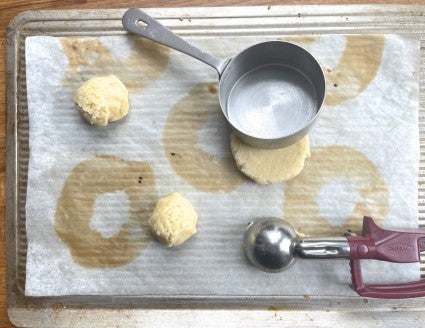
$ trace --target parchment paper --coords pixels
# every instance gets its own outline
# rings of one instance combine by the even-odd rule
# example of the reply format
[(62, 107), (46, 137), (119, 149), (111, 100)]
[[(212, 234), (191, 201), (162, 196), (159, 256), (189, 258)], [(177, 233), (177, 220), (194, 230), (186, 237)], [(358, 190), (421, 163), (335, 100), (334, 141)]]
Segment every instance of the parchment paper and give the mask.
[[(30, 153), (26, 210), (28, 246), (26, 285), (26, 295), (113, 294), (166, 295), (356, 295), (349, 287), (350, 279), (348, 261), (314, 261), (300, 260), (289, 270), (279, 274), (263, 273), (251, 266), (243, 256), (242, 241), (245, 225), (255, 217), (275, 216), (287, 219), (299, 230), (308, 235), (340, 235), (349, 229), (360, 232), (363, 215), (370, 215), (386, 228), (417, 228), (417, 180), (419, 155), (418, 132), (418, 81), (419, 41), (397, 35), (365, 36), (323, 35), (319, 36), (265, 37), (237, 36), (229, 37), (199, 36), (186, 39), (219, 57), (227, 58), (254, 43), (279, 38), (298, 43), (313, 53), (323, 67), (327, 76), (327, 99), (320, 117), (309, 135), (312, 153), (302, 174), (290, 182), (273, 185), (258, 185), (238, 173), (232, 161), (229, 144), (230, 133), (218, 107), (216, 73), (213, 69), (182, 54), (131, 36), (113, 36), (82, 39), (33, 36), (26, 39), (26, 65), (30, 127)], [(87, 124), (75, 109), (73, 103), (74, 94), (83, 81), (91, 77), (115, 73), (128, 87), (130, 94), (130, 112), (126, 118), (102, 128)], [(169, 249), (156, 242), (146, 231), (146, 220), (156, 199), (178, 191), (192, 202), (199, 215), (197, 234), (180, 247)], [(58, 220), (81, 220), (76, 208), (87, 205), (89, 194), (96, 192), (91, 218), (84, 217), (90, 226), (76, 235), (96, 234), (108, 247), (98, 250), (107, 257), (98, 261), (72, 256), (68, 244), (55, 232)], [(392, 264), (365, 260), (365, 280), (371, 282), (400, 282), (419, 278), (419, 264)], [(127, 243), (120, 255), (125, 263), (114, 267), (107, 255), (112, 247), (120, 254), (118, 244), (108, 244), (111, 238), (118, 237), (120, 229), (138, 240), (134, 247)], [(99, 170), (104, 172), (101, 185), (115, 184), (115, 190), (104, 192), (93, 187)], [(124, 172), (125, 182), (119, 182), (120, 172)], [(130, 184), (126, 192), (120, 184)]]

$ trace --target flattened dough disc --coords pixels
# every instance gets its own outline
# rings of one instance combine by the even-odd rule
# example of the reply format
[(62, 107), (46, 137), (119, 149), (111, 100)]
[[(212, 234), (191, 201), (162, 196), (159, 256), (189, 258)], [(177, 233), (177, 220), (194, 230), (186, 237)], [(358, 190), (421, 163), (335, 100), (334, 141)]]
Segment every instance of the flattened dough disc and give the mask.
[(292, 179), (302, 171), (305, 161), (310, 155), (309, 140), (307, 136), (291, 146), (279, 149), (260, 149), (252, 147), (240, 140), (236, 135), (232, 134), (231, 139), (231, 150), (237, 166), (240, 171), (258, 183), (263, 184), (268, 184), (277, 183)]

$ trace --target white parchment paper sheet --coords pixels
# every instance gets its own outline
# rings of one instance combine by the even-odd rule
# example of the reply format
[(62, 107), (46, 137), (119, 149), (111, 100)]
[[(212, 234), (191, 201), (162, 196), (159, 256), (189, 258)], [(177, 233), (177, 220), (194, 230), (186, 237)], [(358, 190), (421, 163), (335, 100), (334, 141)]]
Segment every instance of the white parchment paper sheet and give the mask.
[[(349, 287), (350, 281), (348, 261), (299, 261), (288, 271), (278, 274), (269, 274), (258, 271), (245, 261), (241, 245), (245, 226), (252, 218), (264, 216), (284, 217), (283, 204), (286, 184), (260, 186), (246, 179), (232, 192), (200, 192), (176, 174), (164, 154), (162, 138), (169, 109), (199, 83), (216, 80), (216, 72), (207, 66), (173, 50), (167, 68), (153, 83), (142, 89), (130, 90), (130, 112), (124, 120), (102, 128), (86, 124), (75, 109), (72, 100), (78, 84), (62, 85), (69, 64), (59, 38), (35, 36), (26, 38), (26, 63), (29, 117), (30, 121), (30, 154), (26, 211), (28, 244), (26, 295), (111, 294), (200, 295), (356, 295)], [(82, 267), (73, 261), (68, 248), (56, 235), (53, 225), (58, 197), (71, 170), (83, 160), (102, 154), (116, 155), (126, 160), (147, 162), (155, 173), (156, 188), (159, 198), (177, 190), (191, 200), (199, 215), (198, 233), (181, 247), (169, 250), (153, 240), (132, 262), (118, 268), (96, 269)], [(334, 106), (326, 106), (310, 135), (311, 148), (338, 145), (350, 147), (359, 151), (377, 167), (389, 189), (389, 206), (384, 222), (386, 228), (417, 228), (417, 181), (419, 154), (418, 135), (418, 81), (419, 41), (397, 35), (386, 35), (381, 63), (375, 77), (359, 95)], [(118, 231), (128, 211), (128, 201), (123, 193), (99, 196), (91, 227), (108, 235)], [(199, 37), (187, 37), (191, 42), (220, 57), (226, 58), (255, 43), (276, 37)], [(198, 146), (218, 158), (229, 154), (229, 131), (218, 111), (199, 135)], [(403, 265), (374, 262), (365, 265), (366, 281), (395, 282), (419, 279), (418, 264)], [(347, 212), (347, 206), (352, 208), (356, 194), (350, 187), (335, 185), (327, 195), (324, 190), (319, 201), (326, 204), (331, 226), (340, 227)], [(323, 35), (307, 47), (324, 67), (336, 66), (343, 54), (346, 37), (341, 35)], [(96, 38), (118, 59), (127, 57), (135, 39), (127, 35)], [(115, 214), (115, 222), (105, 221), (95, 213), (106, 205)], [(95, 74), (108, 73), (107, 67), (98, 67)], [(92, 77), (82, 70), (82, 80)]]

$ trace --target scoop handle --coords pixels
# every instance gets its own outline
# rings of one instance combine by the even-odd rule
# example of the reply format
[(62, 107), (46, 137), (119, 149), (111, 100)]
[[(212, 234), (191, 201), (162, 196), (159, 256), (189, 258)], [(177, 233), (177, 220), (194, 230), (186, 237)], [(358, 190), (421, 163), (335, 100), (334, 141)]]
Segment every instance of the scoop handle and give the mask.
[(396, 284), (363, 284), (360, 260), (351, 260), (350, 262), (352, 281), (353, 285), (352, 288), (360, 295), (366, 297), (376, 298), (393, 299), (397, 299), (421, 297), (425, 296), (425, 279), (420, 280), (411, 282)]
[(363, 229), (362, 236), (353, 236), (347, 237), (350, 247), (350, 253), (349, 257), (351, 260), (364, 259), (373, 259), (391, 262), (402, 263), (411, 263), (420, 261), (420, 252), (425, 250), (425, 232), (406, 232), (386, 230), (381, 228), (375, 224), (372, 218), (368, 217), (364, 217), (363, 222)]
[(230, 60), (221, 60), (207, 53), (192, 45), (177, 35), (140, 9), (132, 8), (125, 12), (122, 19), (122, 23), (125, 29), (135, 34), (140, 35), (153, 41), (174, 49), (180, 52), (184, 53), (205, 63), (216, 69), (220, 77)]
[(420, 252), (425, 250), (425, 232), (403, 232), (387, 230), (378, 227), (370, 217), (365, 217), (363, 223), (363, 232), (361, 237), (347, 237), (350, 247), (350, 262), (353, 288), (360, 296), (379, 298), (394, 299), (409, 298), (425, 296), (425, 279), (412, 282), (397, 284), (371, 284), (367, 285), (363, 283), (362, 277), (360, 259), (374, 259), (392, 262), (403, 263), (411, 263), (420, 261)]

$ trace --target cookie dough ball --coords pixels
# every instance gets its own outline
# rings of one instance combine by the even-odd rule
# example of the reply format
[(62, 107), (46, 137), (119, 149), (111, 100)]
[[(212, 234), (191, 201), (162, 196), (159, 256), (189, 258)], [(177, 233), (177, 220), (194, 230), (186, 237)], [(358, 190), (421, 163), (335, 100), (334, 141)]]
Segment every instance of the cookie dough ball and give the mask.
[(81, 114), (89, 123), (98, 125), (99, 126), (106, 126), (109, 122), (116, 121), (124, 117), (128, 112), (129, 107), (128, 92), (124, 84), (114, 75), (108, 75), (110, 76), (95, 77), (90, 79), (83, 83), (76, 93), (74, 100), (75, 106)]
[(253, 180), (261, 184), (268, 184), (277, 183), (292, 179), (302, 171), (305, 161), (310, 155), (309, 140), (308, 135), (295, 144), (284, 148), (276, 149), (260, 149), (252, 147), (240, 140), (236, 135), (232, 134), (231, 139), (231, 149), (238, 169)]
[(169, 247), (180, 245), (196, 233), (196, 226), (198, 216), (189, 200), (183, 197), (178, 193), (175, 193), (163, 198), (158, 201), (152, 215), (148, 221), (149, 226), (152, 233), (159, 241)]

